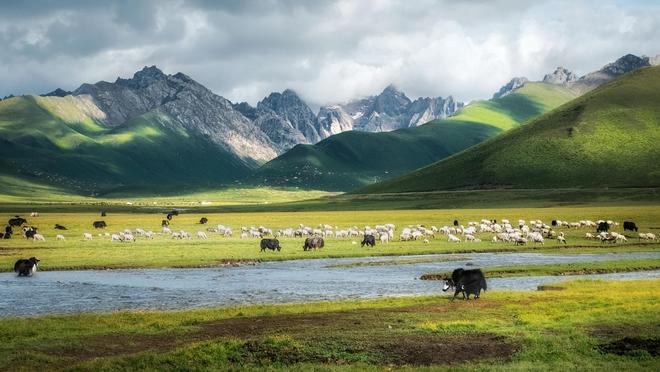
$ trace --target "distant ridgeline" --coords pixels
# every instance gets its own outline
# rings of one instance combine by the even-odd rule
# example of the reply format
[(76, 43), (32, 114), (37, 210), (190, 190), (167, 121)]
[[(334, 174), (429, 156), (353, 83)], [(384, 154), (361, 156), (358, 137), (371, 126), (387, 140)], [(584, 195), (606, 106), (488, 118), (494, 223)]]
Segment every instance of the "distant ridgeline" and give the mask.
[(357, 193), (389, 193), (468, 189), (503, 188), (576, 188), (630, 187), (660, 187), (660, 66), (638, 69), (604, 85), (522, 126), (453, 156), (401, 177), (363, 188)]
[(39, 186), (54, 187), (65, 192), (89, 195), (121, 189), (126, 191), (177, 187), (204, 188), (222, 185), (293, 186), (312, 189), (347, 190), (396, 177), (471, 147), (547, 112), (609, 80), (651, 63), (655, 60), (628, 55), (579, 80), (566, 69), (559, 69), (539, 83), (517, 78), (498, 92), (495, 99), (475, 102), (465, 107), (450, 96), (411, 100), (392, 85), (379, 94), (338, 105), (324, 106), (316, 114), (291, 90), (270, 94), (254, 107), (246, 103), (235, 104), (211, 91), (184, 74), (166, 75), (154, 66), (146, 67), (131, 78), (83, 85), (71, 92), (58, 89), (42, 96), (7, 97), (0, 101), (0, 186), (9, 195), (13, 190)]

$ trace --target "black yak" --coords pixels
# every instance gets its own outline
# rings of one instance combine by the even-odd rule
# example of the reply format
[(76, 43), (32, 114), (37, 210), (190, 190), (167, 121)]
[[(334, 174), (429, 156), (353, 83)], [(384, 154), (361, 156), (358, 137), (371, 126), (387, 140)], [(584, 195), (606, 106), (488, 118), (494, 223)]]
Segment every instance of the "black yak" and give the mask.
[(372, 235), (364, 235), (364, 237), (361, 243), (361, 247), (364, 247), (365, 245), (373, 247), (376, 245), (376, 241), (374, 236)]
[(260, 243), (261, 251), (262, 252), (263, 252), (267, 249), (280, 251), (281, 249), (278, 239), (263, 238)]
[(487, 285), (485, 277), (480, 269), (465, 270), (460, 268), (453, 271), (451, 279), (446, 279), (443, 291), (446, 291), (451, 288), (455, 288), (455, 292), (452, 299), (455, 299), (459, 293), (463, 294), (464, 299), (469, 300), (470, 295), (473, 294), (475, 299), (479, 298), (481, 291), (487, 289)]
[(14, 267), (14, 271), (20, 276), (32, 276), (37, 270), (38, 263), (40, 260), (35, 257), (31, 257), (30, 259), (20, 259), (15, 263)]

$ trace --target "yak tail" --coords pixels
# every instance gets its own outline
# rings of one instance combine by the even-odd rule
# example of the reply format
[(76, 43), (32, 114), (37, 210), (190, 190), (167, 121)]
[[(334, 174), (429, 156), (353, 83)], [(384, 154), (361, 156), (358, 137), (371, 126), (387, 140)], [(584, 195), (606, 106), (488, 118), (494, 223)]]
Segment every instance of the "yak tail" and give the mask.
[(483, 278), (481, 280), (481, 286), (484, 291), (488, 290), (487, 289), (487, 285), (486, 280), (487, 279)]

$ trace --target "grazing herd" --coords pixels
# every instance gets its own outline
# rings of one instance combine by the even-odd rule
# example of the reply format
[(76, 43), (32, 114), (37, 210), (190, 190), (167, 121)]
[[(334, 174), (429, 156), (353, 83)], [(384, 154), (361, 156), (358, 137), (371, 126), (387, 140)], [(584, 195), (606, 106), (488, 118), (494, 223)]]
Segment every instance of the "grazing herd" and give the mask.
[[(471, 221), (464, 225), (455, 219), (452, 224), (439, 227), (419, 224), (403, 227), (398, 235), (398, 242), (417, 241), (428, 243), (433, 239), (444, 236), (448, 243), (476, 243), (485, 240), (495, 243), (509, 243), (514, 245), (539, 244), (543, 245), (547, 239), (556, 240), (558, 244), (568, 245), (567, 236), (563, 230), (593, 229), (583, 235), (585, 239), (599, 240), (603, 243), (627, 242), (630, 237), (612, 230), (619, 226), (618, 222), (601, 220), (597, 221), (583, 220), (572, 222), (560, 220), (553, 220), (548, 224), (540, 220), (519, 220), (515, 223), (508, 220), (483, 219), (479, 221)], [(325, 224), (312, 227), (301, 224), (296, 227), (289, 227), (275, 230), (262, 226), (240, 227), (240, 239), (258, 238), (261, 253), (268, 250), (278, 252), (282, 250), (279, 238), (304, 238), (303, 251), (319, 250), (325, 247), (327, 238), (343, 239), (361, 238), (360, 247), (375, 247), (377, 243), (388, 244), (395, 239), (396, 226), (391, 223), (360, 228), (356, 226), (341, 229), (336, 226)], [(161, 220), (161, 230), (156, 232), (142, 228), (126, 229), (114, 233), (108, 232), (96, 233), (99, 238), (109, 238), (110, 242), (133, 243), (140, 239), (153, 239), (158, 236), (174, 239), (192, 239), (207, 240), (211, 234), (223, 237), (233, 237), (233, 230), (228, 226), (218, 224), (192, 234), (184, 230), (173, 228), (178, 211), (174, 210), (166, 213), (166, 219)], [(458, 269), (447, 279), (444, 290), (455, 288), (454, 298), (461, 292), (464, 298), (478, 298), (482, 290), (486, 290), (485, 278), (480, 270), (468, 270)], [(0, 238), (11, 239), (15, 233), (14, 229), (21, 231), (23, 236), (36, 242), (46, 240), (37, 227), (28, 225), (27, 219), (17, 216), (10, 218)], [(39, 260), (35, 257), (17, 261), (13, 270), (20, 276), (31, 276), (36, 271)], [(110, 228), (104, 219), (91, 222), (91, 227), (95, 230), (104, 230)], [(657, 239), (655, 233), (637, 233), (638, 240), (653, 241)], [(624, 221), (623, 230), (638, 232), (639, 228), (633, 221)], [(82, 241), (92, 241), (96, 236), (90, 232), (83, 232)], [(69, 230), (64, 225), (54, 224), (54, 230), (63, 232)], [(210, 221), (205, 217), (200, 217), (198, 225), (208, 225)], [(66, 241), (65, 236), (61, 232), (54, 237), (59, 241)], [(33, 212), (30, 217), (37, 218), (40, 214)], [(359, 244), (354, 239), (351, 244)]]

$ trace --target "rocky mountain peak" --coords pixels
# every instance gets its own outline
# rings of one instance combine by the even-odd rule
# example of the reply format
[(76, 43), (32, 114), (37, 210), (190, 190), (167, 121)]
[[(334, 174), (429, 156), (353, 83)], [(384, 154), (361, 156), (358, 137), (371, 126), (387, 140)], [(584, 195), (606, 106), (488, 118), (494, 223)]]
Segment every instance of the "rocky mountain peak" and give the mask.
[(167, 76), (159, 69), (155, 65), (150, 67), (145, 66), (142, 70), (136, 72), (131, 79), (126, 79), (118, 78), (115, 83), (121, 85), (127, 86), (133, 88), (144, 88), (157, 82), (166, 80)]
[(392, 84), (390, 84), (377, 96), (375, 98), (373, 110), (379, 114), (384, 113), (393, 116), (401, 114), (411, 102), (411, 101), (403, 92), (399, 90)]
[(515, 77), (510, 80), (507, 84), (501, 87), (500, 90), (493, 95), (493, 99), (501, 98), (509, 94), (515, 90), (521, 87), (530, 80), (524, 77)]
[(554, 84), (565, 84), (574, 81), (578, 80), (578, 76), (572, 72), (565, 68), (560, 66), (555, 69), (552, 73), (545, 75), (542, 81), (545, 83)]
[(621, 75), (645, 66), (650, 66), (649, 59), (648, 57), (639, 57), (632, 54), (628, 54), (605, 66), (600, 70), (603, 72), (615, 75)]
[(296, 129), (300, 131), (309, 142), (313, 143), (317, 142), (321, 139), (316, 128), (316, 116), (302, 99), (298, 95), (296, 92), (290, 89), (286, 89), (281, 93), (273, 92), (257, 104), (257, 109), (262, 108), (268, 108), (284, 118)]
[(58, 97), (64, 97), (71, 94), (71, 92), (67, 91), (64, 90), (60, 88), (57, 88), (49, 93), (41, 94), (42, 97), (47, 97), (51, 96)]

